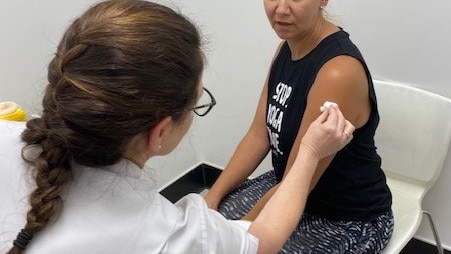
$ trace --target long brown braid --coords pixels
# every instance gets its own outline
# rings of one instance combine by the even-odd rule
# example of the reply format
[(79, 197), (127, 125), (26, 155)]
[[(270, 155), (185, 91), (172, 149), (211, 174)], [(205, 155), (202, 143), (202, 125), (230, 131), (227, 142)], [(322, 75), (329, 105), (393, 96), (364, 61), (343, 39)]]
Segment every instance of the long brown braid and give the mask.
[(102, 166), (114, 164), (123, 156), (125, 146), (131, 137), (154, 126), (158, 121), (167, 116), (172, 116), (176, 121), (184, 117), (180, 113), (193, 105), (196, 99), (197, 89), (203, 66), (203, 59), (200, 36), (195, 26), (183, 16), (168, 8), (151, 2), (136, 0), (114, 0), (102, 2), (90, 8), (67, 29), (48, 68), (48, 84), (42, 101), (43, 109), (42, 116), (28, 121), (26, 130), (22, 133), (22, 138), (26, 145), (38, 145), (43, 149), (37, 158), (24, 158), (31, 166), (36, 185), (29, 198), (30, 208), (27, 214), (27, 223), (8, 253), (21, 253), (32, 236), (41, 231), (49, 223), (56, 220), (63, 207), (62, 191), (72, 178), (71, 161), (88, 166)]

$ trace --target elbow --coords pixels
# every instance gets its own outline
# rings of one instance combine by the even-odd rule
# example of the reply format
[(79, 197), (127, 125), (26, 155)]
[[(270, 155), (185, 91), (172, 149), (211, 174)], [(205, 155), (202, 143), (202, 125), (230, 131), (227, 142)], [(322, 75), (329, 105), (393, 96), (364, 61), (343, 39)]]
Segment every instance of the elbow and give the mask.
[(253, 222), (250, 227), (248, 231), (259, 239), (258, 250), (257, 254), (273, 254), (278, 252), (286, 241), (288, 237), (280, 232), (280, 231), (262, 224), (260, 223)]

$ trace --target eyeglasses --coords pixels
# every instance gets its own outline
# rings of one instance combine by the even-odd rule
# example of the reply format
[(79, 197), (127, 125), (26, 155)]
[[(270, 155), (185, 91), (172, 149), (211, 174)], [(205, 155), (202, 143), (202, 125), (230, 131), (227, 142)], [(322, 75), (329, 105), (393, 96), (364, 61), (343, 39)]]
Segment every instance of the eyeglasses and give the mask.
[(212, 94), (209, 90), (204, 87), (203, 88), (203, 89), (209, 97), (205, 96), (205, 94), (204, 92), (198, 102), (201, 104), (189, 110), (193, 110), (196, 115), (200, 116), (204, 116), (210, 112), (214, 105), (216, 105), (216, 101)]

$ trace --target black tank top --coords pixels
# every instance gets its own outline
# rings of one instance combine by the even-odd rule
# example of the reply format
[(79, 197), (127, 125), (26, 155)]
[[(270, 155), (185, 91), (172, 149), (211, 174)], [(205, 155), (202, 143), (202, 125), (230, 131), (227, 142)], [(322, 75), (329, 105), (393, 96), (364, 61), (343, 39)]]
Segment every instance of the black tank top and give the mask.
[(379, 120), (376, 98), (371, 76), (367, 66), (359, 50), (349, 38), (349, 34), (341, 30), (323, 39), (318, 46), (300, 60), (292, 61), (290, 50), (286, 41), (282, 47), (272, 66), (269, 79), (267, 107), (267, 127), (271, 145), (272, 161), (278, 182), (282, 179), (290, 152), (297, 135), (307, 102), (307, 96), (321, 67), (329, 60), (340, 55), (348, 55), (357, 59), (362, 63), (368, 79), (369, 93), (372, 108), (368, 122), (354, 132), (354, 137), (350, 144), (338, 152), (308, 197), (305, 212), (332, 219), (368, 220), (390, 210), (391, 204), (391, 193), (386, 183), (386, 179), (381, 167), (381, 159), (377, 153), (374, 141), (374, 136)]

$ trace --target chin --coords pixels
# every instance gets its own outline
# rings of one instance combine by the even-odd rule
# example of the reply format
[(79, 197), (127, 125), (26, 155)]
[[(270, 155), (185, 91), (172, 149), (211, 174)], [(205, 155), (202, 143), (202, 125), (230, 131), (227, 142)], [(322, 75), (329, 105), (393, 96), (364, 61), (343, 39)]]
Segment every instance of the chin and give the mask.
[(283, 40), (287, 40), (291, 38), (292, 38), (292, 36), (289, 32), (285, 31), (281, 31), (277, 29), (274, 29), (275, 32), (278, 37)]
[(290, 36), (285, 33), (276, 32), (276, 34), (280, 39), (284, 40), (288, 40), (292, 37)]

